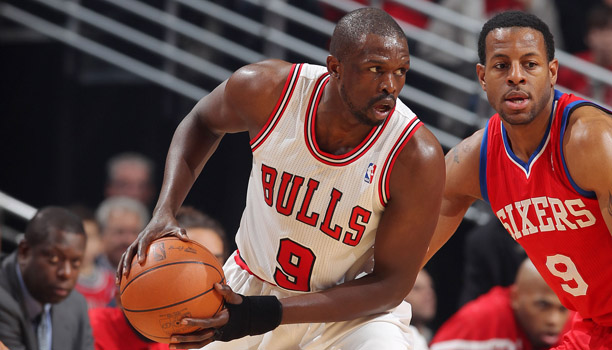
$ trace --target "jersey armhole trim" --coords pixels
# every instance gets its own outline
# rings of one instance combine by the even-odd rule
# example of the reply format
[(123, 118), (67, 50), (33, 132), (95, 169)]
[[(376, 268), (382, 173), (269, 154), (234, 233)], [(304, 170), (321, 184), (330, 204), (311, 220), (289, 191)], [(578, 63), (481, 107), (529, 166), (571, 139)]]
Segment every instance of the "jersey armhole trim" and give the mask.
[(250, 142), (252, 153), (266, 140), (280, 120), (295, 89), (303, 64), (294, 64), (291, 69), (279, 98), (274, 109), (263, 128), (259, 132)]
[(391, 198), (389, 185), (390, 179), (390, 175), (396, 160), (401, 151), (414, 134), (423, 124), (416, 115), (407, 125), (391, 150), (388, 155), (383, 168), (379, 182), (379, 199), (382, 206), (385, 207), (390, 199)]
[(561, 131), (559, 137), (559, 154), (560, 154), (564, 172), (566, 177), (575, 191), (581, 195), (588, 198), (596, 198), (596, 193), (593, 191), (588, 191), (581, 188), (577, 184), (573, 179), (570, 173), (566, 163), (565, 156), (563, 150), (563, 142), (566, 129), (567, 125), (569, 121), (569, 117), (574, 110), (580, 107), (591, 106), (602, 110), (609, 113), (611, 112), (602, 107), (591, 102), (584, 100), (579, 100), (571, 103), (567, 105), (563, 112), (562, 119)]
[(481, 195), (484, 201), (490, 204), (487, 188), (486, 174), (487, 170), (487, 159), (488, 137), (488, 130), (491, 120), (489, 120), (485, 126), (483, 138), (481, 144), (480, 150), (479, 165), (479, 179)]

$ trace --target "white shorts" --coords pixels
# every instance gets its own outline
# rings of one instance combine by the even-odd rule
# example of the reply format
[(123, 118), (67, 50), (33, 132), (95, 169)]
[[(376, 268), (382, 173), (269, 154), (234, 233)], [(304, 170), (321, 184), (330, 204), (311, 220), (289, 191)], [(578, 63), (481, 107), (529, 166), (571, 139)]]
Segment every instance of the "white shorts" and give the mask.
[[(413, 350), (413, 334), (409, 327), (411, 316), (411, 307), (407, 302), (403, 302), (398, 307), (386, 313), (340, 322), (296, 324), (281, 325), (272, 331), (259, 336), (249, 336), (229, 342), (214, 342), (201, 349), (210, 350), (242, 350), (250, 349), (273, 350), (290, 350), (294, 349), (315, 350), (331, 349), (336, 350), (342, 349), (353, 350)], [(235, 292), (244, 295), (274, 295), (281, 298), (297, 295), (296, 294), (263, 281), (240, 267), (235, 261), (234, 253), (225, 264), (224, 269), (227, 282)]]

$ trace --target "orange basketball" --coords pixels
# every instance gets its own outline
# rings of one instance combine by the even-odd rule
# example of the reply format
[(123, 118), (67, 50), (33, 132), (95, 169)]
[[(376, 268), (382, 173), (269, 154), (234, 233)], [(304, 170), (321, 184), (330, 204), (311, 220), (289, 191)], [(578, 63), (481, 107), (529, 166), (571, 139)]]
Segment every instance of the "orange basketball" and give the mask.
[(124, 312), (131, 325), (144, 336), (157, 342), (169, 343), (171, 335), (193, 332), (197, 327), (181, 325), (180, 320), (185, 317), (206, 318), (216, 315), (223, 308), (223, 298), (213, 287), (214, 283), (224, 283), (225, 279), (222, 268), (216, 258), (207, 248), (193, 241), (186, 242), (174, 237), (164, 237), (153, 242), (148, 249), (146, 263), (141, 266), (134, 257), (128, 277), (123, 275), (120, 285), (120, 298)]

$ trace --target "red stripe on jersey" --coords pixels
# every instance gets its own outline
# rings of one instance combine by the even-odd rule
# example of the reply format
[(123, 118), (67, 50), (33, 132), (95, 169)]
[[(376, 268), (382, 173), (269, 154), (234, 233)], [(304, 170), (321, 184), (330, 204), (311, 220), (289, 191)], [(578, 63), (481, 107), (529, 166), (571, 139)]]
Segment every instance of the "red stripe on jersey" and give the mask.
[(390, 183), (390, 175), (395, 162), (402, 149), (412, 136), (423, 124), (417, 117), (414, 117), (405, 128), (388, 155), (379, 180), (379, 198), (382, 205), (386, 207), (386, 205), (390, 198), (389, 181)]
[(252, 272), (246, 263), (240, 255), (240, 254), (239, 250), (236, 250), (236, 254), (234, 255), (234, 259), (238, 266), (240, 267), (251, 275), (266, 283), (276, 286), (276, 285), (269, 282), (261, 278)]
[(259, 132), (250, 142), (252, 151), (255, 151), (267, 138), (279, 122), (292, 95), (301, 71), (303, 64), (294, 64), (291, 69), (286, 81), (282, 92), (273, 111), (270, 115), (265, 125)]

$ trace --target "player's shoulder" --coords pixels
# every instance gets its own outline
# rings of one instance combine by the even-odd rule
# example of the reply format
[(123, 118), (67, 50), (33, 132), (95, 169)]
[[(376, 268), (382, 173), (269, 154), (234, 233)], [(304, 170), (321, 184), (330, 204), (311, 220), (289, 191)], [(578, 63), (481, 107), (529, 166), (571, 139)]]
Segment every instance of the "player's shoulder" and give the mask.
[(228, 87), (237, 87), (241, 89), (247, 89), (255, 91), (260, 91), (261, 88), (268, 88), (275, 87), (279, 85), (283, 85), (294, 64), (282, 60), (274, 59), (269, 59), (263, 61), (246, 65), (240, 68), (234, 72), (228, 81)]
[(463, 198), (466, 196), (470, 198), (482, 198), (480, 190), (479, 174), (480, 164), (480, 149), (485, 133), (485, 129), (480, 129), (454, 146), (445, 156), (446, 170), (446, 185), (445, 190), (446, 196), (459, 196)]
[(566, 136), (570, 145), (575, 145), (576, 147), (587, 148), (593, 147), (595, 150), (601, 146), (600, 142), (604, 141), (612, 135), (612, 115), (608, 112), (591, 104), (586, 104), (572, 110), (567, 127)]
[(478, 163), (480, 159), (480, 149), (485, 135), (486, 129), (479, 129), (472, 134), (461, 141), (449, 151), (446, 157), (448, 161), (451, 157), (453, 162), (459, 164), (463, 163), (467, 163), (472, 166)]
[(288, 76), (293, 66), (291, 63), (280, 60), (271, 59), (247, 65), (239, 69), (224, 83), (221, 101), (228, 111), (240, 115), (243, 120), (249, 119), (257, 120), (258, 129), (263, 125), (274, 108), (283, 91)]
[(609, 175), (612, 171), (612, 115), (592, 105), (585, 105), (573, 110), (568, 123), (563, 142), (563, 148), (567, 167), (573, 179), (578, 186), (586, 190), (593, 190), (609, 188)]
[(406, 146), (402, 150), (399, 156), (399, 159), (411, 164), (413, 166), (419, 166), (422, 164), (440, 161), (443, 164), (444, 155), (442, 147), (435, 135), (423, 124), (417, 125), (416, 120), (416, 116), (405, 118), (407, 116), (403, 115), (408, 128), (407, 132), (410, 132), (409, 128), (418, 126), (418, 128), (410, 138)]

